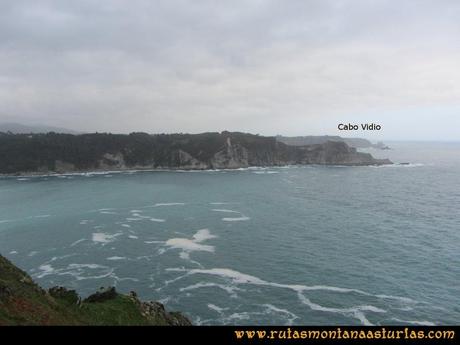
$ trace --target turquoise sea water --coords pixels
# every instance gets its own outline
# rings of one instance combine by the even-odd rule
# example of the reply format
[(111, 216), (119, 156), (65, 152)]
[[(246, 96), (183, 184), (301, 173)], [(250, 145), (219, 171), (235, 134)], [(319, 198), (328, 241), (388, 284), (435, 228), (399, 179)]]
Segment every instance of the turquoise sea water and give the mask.
[(457, 324), (460, 320), (460, 144), (424, 143), (391, 143), (392, 151), (371, 151), (374, 155), (412, 164), (377, 167), (329, 167), (313, 166), (202, 172), (151, 172), (95, 174), (24, 178), (0, 178), (0, 252), (29, 273), (42, 286), (64, 285), (86, 295), (101, 286), (116, 285), (119, 291), (136, 290), (142, 299), (161, 300), (169, 309), (183, 311), (197, 324)]

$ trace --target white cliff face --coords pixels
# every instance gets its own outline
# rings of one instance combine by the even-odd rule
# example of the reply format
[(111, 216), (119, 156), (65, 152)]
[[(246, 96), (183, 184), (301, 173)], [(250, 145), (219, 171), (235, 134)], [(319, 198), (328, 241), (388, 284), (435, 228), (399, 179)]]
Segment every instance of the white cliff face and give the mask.
[(105, 153), (102, 158), (99, 162), (99, 168), (104, 169), (116, 168), (119, 169), (124, 169), (127, 167), (126, 166), (123, 154), (119, 152), (114, 154), (109, 153)]
[(56, 160), (55, 163), (55, 171), (59, 173), (63, 173), (68, 171), (72, 171), (75, 170), (75, 165), (71, 163), (64, 162), (60, 160)]
[(179, 157), (179, 167), (183, 169), (194, 169), (198, 170), (207, 169), (208, 165), (205, 163), (198, 160), (192, 156), (188, 153), (180, 149), (178, 153)]
[(230, 137), (227, 137), (225, 148), (215, 154), (211, 161), (212, 168), (217, 169), (225, 168), (229, 169), (249, 167), (248, 153), (247, 149), (237, 144), (232, 145)]

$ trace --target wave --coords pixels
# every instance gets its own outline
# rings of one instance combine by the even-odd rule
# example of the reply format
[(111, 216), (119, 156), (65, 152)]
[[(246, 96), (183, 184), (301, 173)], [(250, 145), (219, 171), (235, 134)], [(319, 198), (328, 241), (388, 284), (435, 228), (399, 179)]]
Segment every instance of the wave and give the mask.
[(115, 256), (111, 256), (113, 257), (107, 257), (106, 260), (112, 261), (127, 260), (127, 258), (125, 257)]
[(381, 299), (390, 299), (397, 300), (408, 303), (414, 303), (416, 302), (412, 299), (407, 297), (394, 296), (390, 295), (379, 294), (374, 296)]
[(410, 320), (403, 320), (396, 318), (392, 318), (392, 320), (399, 322), (401, 322), (407, 324), (415, 325), (420, 326), (436, 326), (436, 324), (430, 321), (426, 321)]
[(396, 163), (392, 164), (387, 164), (376, 166), (369, 166), (367, 167), (376, 168), (412, 168), (423, 167), (427, 165), (423, 163), (407, 163), (409, 164), (403, 163)]
[(363, 312), (368, 311), (376, 313), (386, 313), (386, 310), (381, 309), (374, 306), (368, 305), (359, 306), (348, 308), (337, 308), (325, 307), (318, 304), (312, 302), (301, 293), (299, 291), (298, 296), (300, 301), (311, 309), (317, 311), (336, 313), (344, 315), (353, 317), (359, 320), (363, 325), (368, 326), (374, 325), (368, 320)]
[[(214, 252), (214, 246), (208, 245), (204, 245), (197, 243), (194, 241), (189, 239), (181, 238), (173, 238), (166, 241), (166, 245), (176, 249), (181, 249), (188, 255), (189, 252), (196, 251), (201, 251)], [(182, 258), (186, 257), (184, 254)]]
[(235, 286), (215, 283), (209, 282), (200, 282), (186, 287), (180, 288), (180, 292), (204, 288), (215, 288), (215, 287), (223, 290), (227, 292), (230, 296), (231, 297), (236, 299), (237, 295), (236, 291), (245, 291)]
[(38, 278), (43, 278), (43, 277), (51, 274), (54, 273), (55, 270), (54, 269), (51, 265), (47, 264), (43, 265), (42, 265), (37, 268), (43, 272), (35, 276)]
[[(285, 284), (266, 281), (258, 277), (236, 271), (231, 269), (223, 268), (201, 269), (166, 269), (172, 271), (186, 272), (179, 278), (183, 278), (189, 275), (203, 274), (216, 276), (230, 280), (232, 284), (248, 284), (252, 285), (273, 287), (287, 289), (296, 292), (299, 299), (302, 304), (306, 305), (313, 310), (325, 312), (336, 313), (357, 319), (364, 325), (372, 325), (365, 315), (366, 312), (377, 313), (386, 313), (387, 311), (381, 308), (371, 305), (361, 305), (345, 308), (338, 308), (322, 306), (313, 302), (303, 294), (304, 292), (317, 290), (342, 293), (353, 293), (381, 299), (397, 299), (406, 302), (415, 302), (409, 298), (394, 296), (380, 295), (376, 295), (357, 289), (337, 287), (333, 286), (319, 285), (310, 286), (297, 284)], [(205, 283), (198, 283), (187, 289), (215, 286)]]
[(150, 218), (150, 221), (155, 222), (164, 222), (167, 220), (163, 219), (155, 218)]
[(96, 243), (101, 243), (104, 245), (108, 243), (112, 242), (116, 240), (116, 237), (121, 235), (121, 233), (111, 234), (99, 232), (97, 233), (93, 233), (92, 236), (92, 241)]
[(207, 229), (200, 229), (202, 230), (198, 230), (193, 236), (194, 241), (198, 243), (211, 239), (216, 238), (217, 236), (210, 233), (211, 232)]
[(220, 314), (222, 314), (223, 311), (228, 310), (228, 308), (223, 308), (213, 304), (209, 303), (208, 305), (207, 303), (207, 307), (211, 310), (218, 312)]
[[(211, 234), (208, 229), (201, 229), (196, 232), (192, 237), (194, 239), (180, 238), (173, 238), (166, 241), (165, 245), (171, 248), (176, 249), (180, 249), (182, 250), (179, 255), (182, 259), (190, 260), (190, 253), (194, 251), (214, 252), (215, 250), (214, 246), (201, 244), (201, 243), (210, 239), (216, 238), (217, 236)], [(200, 265), (198, 262), (193, 262)]]
[(87, 241), (85, 240), (87, 239), (84, 238), (80, 239), (76, 241), (71, 244), (70, 243), (70, 247), (73, 247), (80, 243), (84, 241)]
[(292, 325), (294, 321), (295, 320), (299, 318), (298, 316), (286, 309), (279, 308), (273, 305), (269, 304), (263, 304), (262, 306), (266, 308), (269, 313), (273, 313), (272, 312), (286, 315), (287, 317), (287, 323), (288, 325)]
[(259, 278), (230, 269), (222, 268), (214, 268), (210, 269), (194, 269), (188, 270), (188, 274), (192, 275), (195, 274), (205, 274), (218, 276), (231, 279), (234, 283), (239, 284), (246, 284), (263, 285), (267, 284), (267, 282)]
[(237, 221), (245, 221), (250, 220), (250, 217), (244, 216), (240, 217), (236, 217), (232, 218), (233, 217), (228, 217), (222, 218), (222, 221), (230, 222)]
[(151, 206), (151, 207), (155, 207), (172, 206), (182, 206), (186, 204), (182, 202), (172, 202), (170, 203), (157, 203)]
[(42, 265), (38, 268), (41, 272), (35, 274), (34, 277), (40, 279), (50, 275), (60, 275), (58, 276), (68, 275), (72, 276), (75, 280), (99, 279), (108, 277), (113, 276), (114, 269), (109, 267), (96, 264), (77, 264), (73, 263), (75, 264), (70, 264), (66, 267), (57, 269), (50, 264), (46, 264)]
[(240, 214), (240, 212), (232, 210), (226, 209), (213, 209), (211, 210), (215, 212), (230, 213), (235, 213)]
[(145, 218), (136, 217), (138, 218), (128, 217), (124, 219), (129, 222), (142, 220)]

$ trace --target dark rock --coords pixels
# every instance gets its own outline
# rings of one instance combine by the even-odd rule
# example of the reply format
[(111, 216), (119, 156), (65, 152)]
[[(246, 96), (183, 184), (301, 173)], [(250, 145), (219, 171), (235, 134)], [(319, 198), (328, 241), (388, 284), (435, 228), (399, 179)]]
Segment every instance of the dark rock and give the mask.
[(6, 286), (0, 285), (0, 300), (3, 300), (8, 299), (13, 295), (13, 291), (8, 287)]
[(111, 287), (105, 288), (106, 287), (101, 287), (97, 292), (87, 297), (83, 302), (86, 303), (96, 303), (114, 299), (116, 298), (118, 294), (117, 293), (115, 287)]
[(167, 315), (169, 316), (170, 323), (171, 321), (170, 325), (177, 326), (191, 326), (192, 324), (190, 320), (182, 314), (179, 312), (171, 312)]
[(178, 312), (167, 312), (163, 304), (156, 302), (151, 301), (149, 302), (142, 302), (140, 306), (142, 315), (149, 318), (156, 320), (160, 319), (166, 321), (167, 325), (176, 326), (187, 326), (192, 325), (191, 321), (185, 316)]
[(79, 304), (80, 302), (80, 298), (76, 291), (67, 289), (64, 287), (57, 286), (49, 289), (48, 292), (52, 297), (63, 300), (70, 304)]

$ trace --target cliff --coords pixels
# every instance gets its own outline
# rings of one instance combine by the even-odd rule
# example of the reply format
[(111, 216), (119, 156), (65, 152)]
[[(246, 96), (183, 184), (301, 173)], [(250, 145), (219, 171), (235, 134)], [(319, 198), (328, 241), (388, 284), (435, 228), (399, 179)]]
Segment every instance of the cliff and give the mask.
[(151, 135), (143, 133), (132, 133), (128, 135), (100, 134), (88, 134), (76, 135), (51, 133), (43, 134), (0, 134), (0, 174), (67, 172), (102, 170), (148, 169), (228, 169), (255, 166), (274, 166), (304, 164), (343, 165), (371, 165), (392, 164), (389, 160), (374, 159), (370, 154), (361, 153), (342, 142), (329, 141), (320, 144), (301, 146), (292, 146), (279, 142), (276, 138), (235, 132), (224, 132), (220, 133), (186, 134), (165, 134)]
[(48, 290), (43, 289), (33, 282), (30, 276), (15, 266), (0, 254), (0, 325), (179, 325), (191, 325), (190, 321), (178, 312), (166, 312), (162, 304), (155, 302), (143, 302), (138, 299), (136, 294), (132, 292), (128, 295), (118, 294), (114, 288), (102, 289), (82, 301), (75, 291), (59, 287), (52, 288)]

